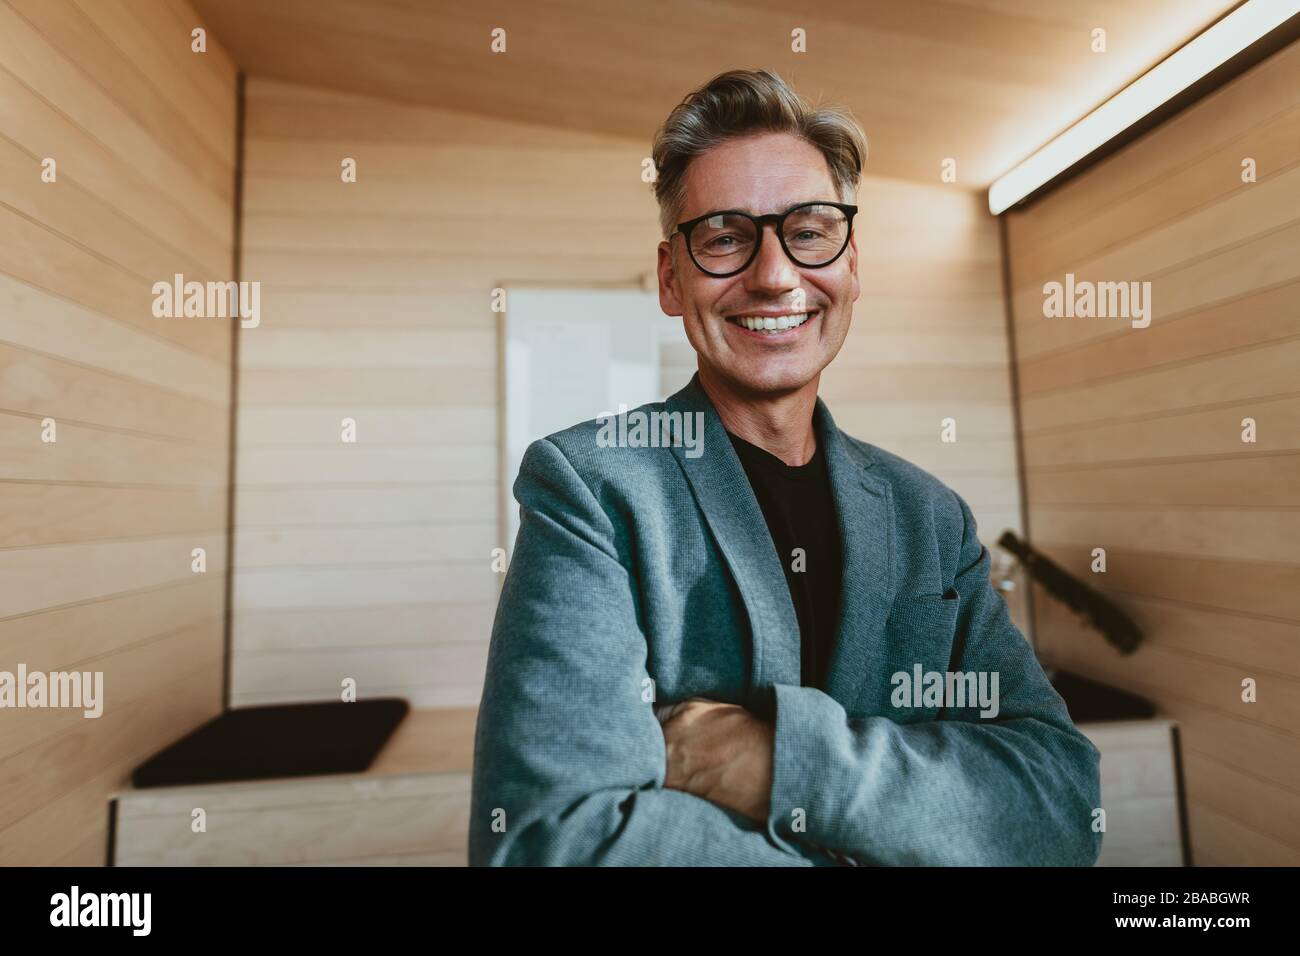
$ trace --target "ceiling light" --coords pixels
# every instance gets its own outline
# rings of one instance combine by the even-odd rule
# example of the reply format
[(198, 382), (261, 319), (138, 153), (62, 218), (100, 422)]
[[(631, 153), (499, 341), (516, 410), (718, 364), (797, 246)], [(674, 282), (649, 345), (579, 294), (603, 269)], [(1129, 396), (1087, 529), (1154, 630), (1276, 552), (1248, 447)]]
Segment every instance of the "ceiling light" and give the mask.
[(990, 211), (996, 216), (1081, 160), (1299, 12), (1300, 0), (1248, 0), (1012, 169), (991, 185), (988, 196)]

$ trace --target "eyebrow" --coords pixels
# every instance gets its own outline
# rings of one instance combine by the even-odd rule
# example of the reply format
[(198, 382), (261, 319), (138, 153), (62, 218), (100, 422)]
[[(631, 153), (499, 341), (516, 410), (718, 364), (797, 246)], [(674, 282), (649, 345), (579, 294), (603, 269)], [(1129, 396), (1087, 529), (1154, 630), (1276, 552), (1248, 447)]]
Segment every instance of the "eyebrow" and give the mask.
[[(720, 207), (708, 210), (698, 216), (690, 217), (686, 220), (706, 217), (727, 212), (743, 212), (755, 216), (766, 215), (745, 207), (731, 206), (727, 207)], [(814, 198), (795, 201), (787, 204), (769, 214), (780, 214), (798, 206), (818, 203), (823, 204), (840, 203), (839, 199)]]

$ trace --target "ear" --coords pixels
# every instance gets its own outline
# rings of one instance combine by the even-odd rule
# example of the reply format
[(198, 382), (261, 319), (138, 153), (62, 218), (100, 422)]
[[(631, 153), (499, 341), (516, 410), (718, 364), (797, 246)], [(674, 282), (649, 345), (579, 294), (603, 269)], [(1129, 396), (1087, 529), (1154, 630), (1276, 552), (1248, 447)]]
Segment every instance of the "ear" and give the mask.
[(680, 316), (684, 314), (681, 281), (673, 262), (671, 241), (664, 241), (659, 244), (657, 252), (657, 271), (659, 300), (662, 311), (668, 316)]

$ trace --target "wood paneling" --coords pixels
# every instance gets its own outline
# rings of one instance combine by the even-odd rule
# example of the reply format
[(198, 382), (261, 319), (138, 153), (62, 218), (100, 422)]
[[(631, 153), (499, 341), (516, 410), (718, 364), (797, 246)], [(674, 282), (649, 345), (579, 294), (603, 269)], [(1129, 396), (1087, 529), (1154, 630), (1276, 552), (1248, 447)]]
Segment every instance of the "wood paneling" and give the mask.
[[(232, 329), (228, 319), (158, 319), (152, 315), (153, 284), (179, 272), (196, 281), (232, 279), (236, 70), (212, 38), (206, 55), (191, 53), (189, 32), (199, 21), (192, 10), (160, 0), (4, 0), (0, 10), (0, 454), (0, 670), (103, 672), (103, 716), (87, 720), (78, 709), (0, 710), (0, 864), (104, 863), (109, 793), (123, 786), (134, 767), (221, 708)], [(207, 573), (193, 573), (191, 551), (206, 549)], [(42, 443), (42, 420), (57, 422), (57, 443)], [(42, 160), (57, 160), (57, 181), (42, 182)]]
[[(1300, 783), (1294, 758), (1300, 741), (1300, 316), (1300, 43), (1292, 45), (1008, 220), (1009, 260), (1022, 409), (1030, 533), (1034, 542), (1062, 566), (1099, 587), (1132, 613), (1147, 637), (1140, 651), (1124, 659), (1043, 594), (1036, 601), (1040, 650), (1048, 661), (1144, 694), (1181, 725), (1193, 859), (1209, 865), (1300, 864)], [(1151, 281), (1153, 318), (1148, 328), (1133, 328), (1127, 319), (1044, 318), (1044, 284), (1070, 274), (1083, 281)], [(1106, 573), (1090, 573), (1092, 548), (1107, 549)], [(1242, 442), (1242, 419), (1257, 421), (1257, 442)], [(1242, 681), (1257, 681), (1258, 702), (1242, 702)], [(1258, 181), (1242, 182), (1242, 160), (1256, 160)]]
[[(788, 0), (687, 0), (610, 4), (595, 0), (500, 0), (488, 5), (402, 0), (363, 4), (347, 0), (195, 0), (250, 74), (472, 113), (519, 122), (542, 121), (562, 129), (627, 137), (646, 156), (655, 128), (688, 91), (723, 70), (752, 65), (775, 69), (808, 95), (841, 101), (855, 111), (868, 131), (873, 174), (938, 184), (944, 158), (955, 158), (961, 188), (980, 189), (1236, 5), (1230, 0), (1076, 0), (1044, 3), (1028, 0), (816, 0), (792, 7)], [(329, 101), (319, 98), (297, 110), (279, 108), (265, 115), (290, 137), (331, 138)], [(503, 165), (515, 181), (526, 182), (535, 172), (501, 154), (479, 172), (483, 183), (499, 182)], [(395, 121), (383, 115), (364, 119), (366, 136), (386, 138)], [(597, 186), (618, 176), (613, 167), (589, 167), (582, 174)], [(508, 46), (502, 55), (490, 52), (491, 32), (503, 28)], [(1092, 51), (1094, 28), (1107, 30), (1106, 52)], [(792, 30), (805, 30), (806, 52), (793, 52)], [(411, 130), (412, 143), (427, 137), (431, 121)], [(278, 151), (278, 156), (294, 157), (296, 145)]]
[[(240, 339), (233, 676), (235, 704), (336, 697), (344, 677), (358, 678), (361, 695), (401, 694), (420, 707), (476, 704), (499, 578), (491, 569), (491, 550), (501, 544), (497, 512), (497, 331), (489, 294), (503, 282), (536, 280), (578, 286), (610, 281), (633, 285), (654, 266), (656, 207), (639, 174), (639, 148), (611, 138), (352, 96), (255, 78), (248, 85), (244, 243), (244, 277), (263, 282), (263, 323)], [(932, 468), (966, 495), (988, 535), (1020, 526), (997, 228), (976, 198), (961, 190), (868, 178), (860, 191), (864, 291), (848, 343), (823, 380), (823, 393), (843, 428)], [(940, 443), (941, 420), (958, 418), (959, 443)], [(357, 183), (340, 181), (344, 157), (358, 160)], [(344, 417), (357, 421), (357, 443), (340, 440)], [(691, 353), (669, 357), (675, 366), (694, 367)], [(913, 285), (897, 282), (899, 272), (926, 277)]]

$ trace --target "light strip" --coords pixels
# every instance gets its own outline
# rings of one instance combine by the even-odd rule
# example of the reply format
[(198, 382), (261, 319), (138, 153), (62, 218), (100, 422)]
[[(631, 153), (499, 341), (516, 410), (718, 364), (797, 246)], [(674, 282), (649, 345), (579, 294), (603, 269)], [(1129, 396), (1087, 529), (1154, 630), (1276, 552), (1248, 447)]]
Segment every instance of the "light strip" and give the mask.
[(1300, 11), (1300, 0), (1248, 0), (1026, 159), (994, 182), (988, 190), (990, 212), (996, 216), (1125, 130)]

